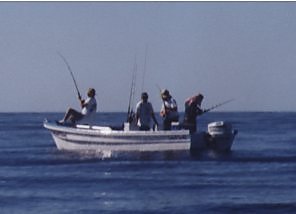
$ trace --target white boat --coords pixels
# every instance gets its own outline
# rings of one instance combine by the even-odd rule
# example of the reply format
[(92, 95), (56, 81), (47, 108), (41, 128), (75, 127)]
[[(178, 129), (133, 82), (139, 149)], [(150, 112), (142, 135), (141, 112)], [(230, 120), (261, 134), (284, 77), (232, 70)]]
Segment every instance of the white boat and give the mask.
[(159, 151), (182, 150), (190, 150), (190, 136), (188, 130), (158, 131), (147, 131), (125, 130), (113, 130), (109, 127), (82, 125), (77, 125), (74, 127), (68, 127), (45, 121), (43, 126), (48, 129), (51, 133), (58, 149), (60, 150), (81, 151), (111, 152), (126, 151)]
[(209, 132), (203, 132), (192, 135), (190, 135), (188, 130), (175, 130), (165, 131), (161, 130), (153, 131), (146, 131), (130, 130), (128, 124), (125, 124), (125, 128), (122, 130), (114, 130), (109, 127), (103, 126), (92, 126), (86, 125), (66, 126), (60, 125), (54, 122), (44, 121), (44, 127), (50, 131), (57, 147), (59, 150), (76, 151), (85, 151), (100, 152), (104, 153), (109, 152), (120, 152), (129, 151), (150, 152), (173, 151), (183, 151), (211, 149), (223, 151), (230, 151), (236, 132), (232, 130), (232, 128), (230, 124), (223, 122), (216, 122), (208, 125)]

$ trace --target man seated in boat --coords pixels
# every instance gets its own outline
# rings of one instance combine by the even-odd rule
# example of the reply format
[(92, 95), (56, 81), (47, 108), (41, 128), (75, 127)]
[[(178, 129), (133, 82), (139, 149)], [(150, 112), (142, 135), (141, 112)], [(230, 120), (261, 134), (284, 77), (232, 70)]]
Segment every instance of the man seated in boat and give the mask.
[(161, 95), (163, 102), (161, 109), (160, 114), (163, 118), (163, 130), (171, 130), (171, 123), (174, 122), (178, 122), (179, 120), (179, 115), (177, 106), (177, 102), (172, 97), (167, 89), (166, 89), (161, 92)]
[(68, 109), (63, 119), (58, 122), (59, 124), (63, 124), (67, 123), (74, 124), (79, 123), (83, 124), (87, 124), (91, 123), (95, 116), (95, 115), (97, 108), (97, 103), (95, 97), (95, 93), (96, 95), (95, 89), (91, 88), (89, 88), (87, 94), (88, 98), (85, 100), (81, 99), (81, 97), (79, 97), (80, 104), (82, 109), (81, 112), (71, 108)]
[(202, 94), (198, 94), (189, 98), (185, 101), (185, 109), (184, 120), (182, 126), (183, 128), (188, 129), (189, 129), (191, 135), (197, 131), (197, 126), (196, 117), (204, 112), (201, 108), (201, 104), (203, 100), (204, 96)]
[(145, 92), (144, 91), (141, 95), (141, 101), (138, 102), (136, 106), (136, 119), (139, 130), (141, 130), (145, 131), (150, 130), (151, 121), (151, 117), (152, 118), (156, 126), (158, 123), (156, 119), (152, 105), (149, 101), (148, 103), (148, 94)]

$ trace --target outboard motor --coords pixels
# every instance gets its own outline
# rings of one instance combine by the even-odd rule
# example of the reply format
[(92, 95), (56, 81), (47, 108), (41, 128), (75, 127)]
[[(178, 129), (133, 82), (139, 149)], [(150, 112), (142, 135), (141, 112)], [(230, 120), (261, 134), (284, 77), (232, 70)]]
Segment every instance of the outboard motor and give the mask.
[(208, 128), (207, 132), (198, 132), (191, 135), (191, 145), (190, 149), (192, 153), (198, 152), (207, 149), (213, 150), (221, 152), (226, 152), (230, 151), (235, 137), (238, 132), (237, 130), (233, 130), (231, 123), (222, 121), (217, 121), (219, 122), (212, 122), (208, 124)]
[(209, 138), (208, 140), (213, 148), (218, 150), (225, 151), (229, 151), (232, 145), (234, 138), (237, 133), (237, 130), (233, 130), (231, 123), (222, 121), (217, 121), (219, 122), (213, 122), (208, 124), (208, 130)]

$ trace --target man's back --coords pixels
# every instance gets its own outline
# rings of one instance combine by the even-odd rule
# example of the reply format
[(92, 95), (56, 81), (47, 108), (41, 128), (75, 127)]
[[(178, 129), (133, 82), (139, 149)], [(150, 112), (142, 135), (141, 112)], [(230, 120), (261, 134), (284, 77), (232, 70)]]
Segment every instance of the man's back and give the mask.
[(150, 128), (151, 118), (151, 117), (153, 113), (153, 108), (151, 103), (149, 102), (145, 102), (141, 101), (137, 104), (136, 108), (136, 112), (138, 119), (139, 117), (138, 124), (140, 126), (149, 126)]

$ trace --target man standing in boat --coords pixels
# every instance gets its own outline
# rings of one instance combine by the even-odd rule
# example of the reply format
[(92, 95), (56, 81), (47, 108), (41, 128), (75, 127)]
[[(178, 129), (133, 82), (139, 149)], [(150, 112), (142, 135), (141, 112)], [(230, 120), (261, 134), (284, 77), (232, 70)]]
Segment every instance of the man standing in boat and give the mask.
[(152, 118), (156, 126), (158, 123), (156, 119), (152, 105), (149, 101), (148, 103), (148, 94), (145, 92), (144, 91), (141, 95), (141, 101), (138, 102), (136, 106), (136, 117), (137, 125), (139, 126), (139, 130), (141, 130), (145, 131), (150, 130), (151, 121), (151, 117)]
[(162, 107), (160, 113), (160, 114), (163, 118), (163, 129), (166, 130), (171, 130), (171, 123), (174, 122), (178, 122), (179, 120), (179, 115), (177, 106), (177, 102), (172, 97), (167, 89), (166, 89), (161, 92), (161, 97), (163, 101)]
[(95, 115), (97, 108), (97, 103), (95, 97), (95, 95), (96, 93), (94, 88), (89, 88), (87, 94), (88, 98), (85, 100), (83, 100), (79, 95), (79, 99), (82, 110), (80, 112), (74, 109), (70, 108), (67, 111), (63, 119), (59, 121), (59, 124), (64, 124), (69, 122), (72, 124), (74, 124), (78, 122), (83, 124), (87, 124), (91, 123), (95, 116)]
[(196, 117), (204, 113), (204, 112), (201, 108), (201, 104), (203, 100), (204, 96), (202, 94), (198, 94), (189, 98), (185, 101), (185, 112), (183, 124), (183, 128), (188, 129), (189, 129), (191, 135), (197, 131), (197, 126)]

